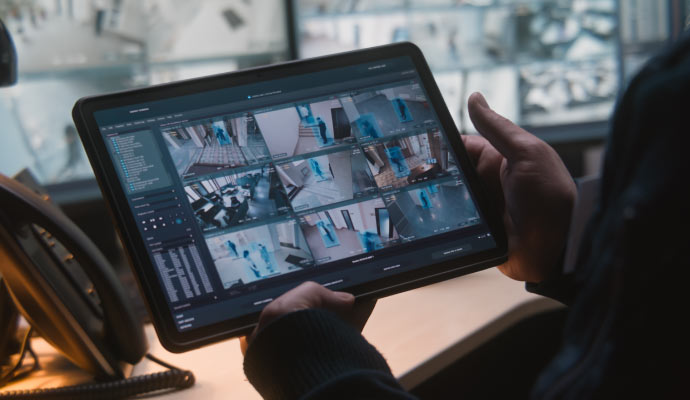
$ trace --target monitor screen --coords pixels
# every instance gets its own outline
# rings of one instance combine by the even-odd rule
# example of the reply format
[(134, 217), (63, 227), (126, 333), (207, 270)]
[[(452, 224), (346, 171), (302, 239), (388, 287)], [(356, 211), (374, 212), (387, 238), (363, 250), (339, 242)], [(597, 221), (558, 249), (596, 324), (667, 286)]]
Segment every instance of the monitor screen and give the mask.
[(410, 57), (400, 57), (377, 62), (355, 65), (99, 111), (94, 114), (126, 198), (179, 331), (188, 330), (255, 312), (290, 287), (310, 279), (337, 290), (437, 263), (447, 259), (497, 247), (448, 139), (458, 131), (446, 132)]

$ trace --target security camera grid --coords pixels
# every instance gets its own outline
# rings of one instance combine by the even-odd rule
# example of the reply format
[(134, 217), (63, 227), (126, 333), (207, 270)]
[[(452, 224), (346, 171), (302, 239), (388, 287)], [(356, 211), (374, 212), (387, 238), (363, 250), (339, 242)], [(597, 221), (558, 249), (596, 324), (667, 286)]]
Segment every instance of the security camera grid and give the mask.
[(249, 114), (233, 117), (224, 116), (189, 122), (162, 132), (165, 141), (178, 173), (183, 179), (228, 169), (258, 164), (270, 160), (270, 155), (253, 116)]
[[(231, 119), (219, 118), (168, 130), (164, 135), (179, 173), (186, 181), (185, 190), (200, 227), (206, 232), (206, 240), (225, 288), (273, 277), (314, 265), (319, 265), (393, 246), (401, 241), (429, 236), (470, 222), (477, 215), (470, 198), (471, 217), (463, 216), (461, 221), (453, 222), (455, 208), (449, 197), (463, 195), (453, 180), (440, 183), (436, 179), (459, 174), (458, 169), (439, 128), (429, 128), (427, 122), (434, 117), (419, 85), (411, 84), (318, 101), (291, 104), (285, 107)], [(231, 162), (202, 162), (207, 148), (238, 156)], [(240, 168), (227, 174), (209, 173), (227, 168)], [(423, 222), (405, 221), (405, 211)], [(394, 194), (378, 197), (379, 190), (392, 190)], [(289, 216), (293, 210), (298, 213), (299, 224)], [(415, 185), (408, 191), (394, 190), (409, 185)], [(259, 163), (265, 165), (249, 169), (245, 166)], [(278, 160), (275, 166), (267, 162), (272, 159)], [(365, 144), (361, 148), (355, 135)]]
[(317, 151), (344, 144), (351, 144), (355, 142), (350, 123), (341, 103), (338, 99), (327, 99), (322, 101), (313, 102), (295, 103), (273, 110), (256, 114), (256, 120), (265, 138), (271, 155), (273, 159), (280, 159)]
[(300, 218), (305, 237), (312, 252), (316, 264), (322, 264), (386, 248), (398, 243), (398, 235), (392, 224), (383, 200), (379, 198), (373, 198), (359, 202), (355, 202), (310, 214), (305, 215)]
[(260, 168), (247, 171), (212, 177), (207, 177), (188, 183), (184, 188), (198, 223), (203, 231), (210, 231), (229, 228), (235, 226), (286, 214), (290, 211), (287, 197), (284, 192), (274, 168), (269, 163)]
[(223, 285), (225, 289), (289, 273), (313, 266), (313, 259), (299, 224), (292, 220), (257, 226), (205, 238), (211, 255)]
[(311, 157), (307, 157), (276, 164), (276, 170), (294, 210), (300, 211), (349, 200), (376, 193), (376, 184), (361, 150), (357, 146), (353, 146), (345, 151), (338, 151)]
[(449, 178), (444, 180), (436, 180), (428, 184), (415, 185), (384, 196), (384, 200), (390, 215), (393, 224), (403, 241), (407, 241), (427, 237), (468, 226), (473, 225), (479, 222), (479, 216), (473, 200), (467, 188), (462, 180), (457, 178)]
[(445, 139), (437, 128), (432, 128), (419, 135), (405, 136), (364, 146), (364, 155), (373, 174), (376, 182), (381, 190), (387, 190), (427, 181), (431, 179), (457, 174), (458, 169), (454, 158), (451, 154)]

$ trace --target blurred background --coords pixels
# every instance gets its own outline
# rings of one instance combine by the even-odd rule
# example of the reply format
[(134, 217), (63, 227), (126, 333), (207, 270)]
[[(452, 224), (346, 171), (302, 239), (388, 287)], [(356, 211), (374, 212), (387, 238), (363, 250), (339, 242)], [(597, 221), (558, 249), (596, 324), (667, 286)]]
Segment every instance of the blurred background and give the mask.
[(89, 231), (107, 219), (99, 191), (71, 119), (72, 105), (81, 97), (285, 61), (401, 41), (414, 41), (423, 50), (460, 132), (474, 133), (464, 102), (473, 91), (482, 91), (495, 109), (554, 145), (575, 177), (598, 171), (609, 116), (620, 91), (643, 62), (683, 31), (690, 8), (690, 0), (234, 0), (0, 0), (0, 17), (13, 35), (19, 59), (19, 78), (16, 86), (0, 90), (0, 134), (4, 140), (0, 153), (0, 173), (10, 175), (28, 167), (69, 215)]

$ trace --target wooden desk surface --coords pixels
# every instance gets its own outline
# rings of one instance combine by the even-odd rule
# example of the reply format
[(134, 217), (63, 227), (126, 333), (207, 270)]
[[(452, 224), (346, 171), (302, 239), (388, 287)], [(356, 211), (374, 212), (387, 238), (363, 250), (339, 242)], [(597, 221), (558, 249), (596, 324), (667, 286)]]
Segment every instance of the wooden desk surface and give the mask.
[[(524, 317), (544, 311), (561, 307), (560, 303), (525, 292), (523, 284), (504, 277), (495, 268), (382, 299), (378, 303), (364, 331), (365, 337), (382, 352), (395, 374), (406, 388), (410, 388), (444, 367), (473, 348)], [(245, 378), (242, 367), (242, 358), (237, 338), (183, 354), (171, 354), (164, 350), (156, 338), (152, 327), (148, 326), (146, 331), (150, 339), (150, 352), (168, 362), (194, 372), (198, 383), (191, 389), (166, 395), (166, 399), (259, 399), (259, 395)], [(55, 387), (87, 381), (89, 377), (70, 365), (44, 342), (36, 340), (35, 346), (46, 369), (35, 373), (32, 377), (7, 386), (0, 391)], [(163, 369), (146, 359), (134, 367), (134, 376)]]

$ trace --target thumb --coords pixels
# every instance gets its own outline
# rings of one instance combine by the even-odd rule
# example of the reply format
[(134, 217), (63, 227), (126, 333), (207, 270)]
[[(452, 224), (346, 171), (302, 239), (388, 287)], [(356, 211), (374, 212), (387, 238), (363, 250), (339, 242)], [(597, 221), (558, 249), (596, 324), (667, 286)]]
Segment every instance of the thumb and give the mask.
[(475, 92), (468, 98), (468, 109), (471, 120), (477, 130), (509, 161), (515, 161), (524, 155), (524, 149), (526, 142), (532, 135), (501, 115), (492, 110), (481, 93)]
[(329, 290), (325, 288), (323, 292), (322, 292), (320, 308), (326, 309), (334, 312), (338, 314), (349, 312), (352, 308), (354, 306), (355, 298), (352, 294), (344, 292), (337, 292)]
[(306, 308), (318, 308), (327, 310), (332, 312), (344, 319), (348, 320), (354, 306), (355, 298), (351, 293), (333, 291), (322, 286), (314, 284), (311, 288), (311, 291), (304, 297), (306, 301)]
[(295, 311), (310, 308), (321, 308), (336, 312), (340, 312), (352, 307), (355, 299), (353, 295), (345, 292), (336, 292), (314, 282), (304, 282), (295, 288), (287, 292), (281, 296), (273, 303), (266, 307), (269, 311), (273, 308), (279, 308), (282, 312), (289, 311)]

